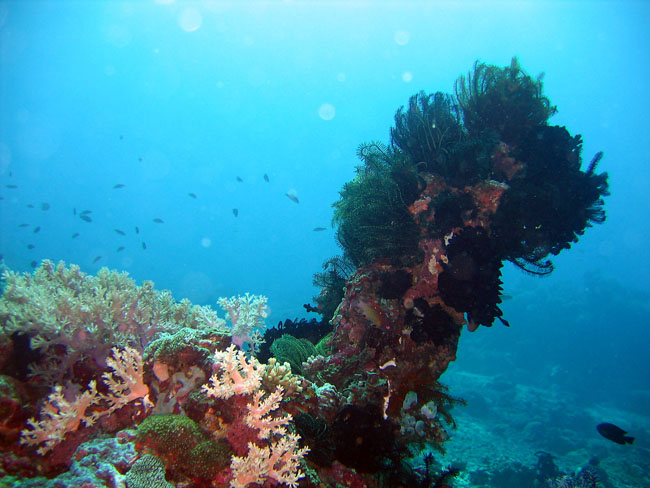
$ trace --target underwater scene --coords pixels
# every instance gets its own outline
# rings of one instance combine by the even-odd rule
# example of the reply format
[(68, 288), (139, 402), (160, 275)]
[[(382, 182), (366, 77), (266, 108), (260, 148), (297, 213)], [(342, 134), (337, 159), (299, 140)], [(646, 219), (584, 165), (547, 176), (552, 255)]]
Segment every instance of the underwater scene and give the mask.
[(650, 94), (650, 3), (642, 1), (428, 1), (0, 0), (0, 488), (411, 488), (650, 488)]

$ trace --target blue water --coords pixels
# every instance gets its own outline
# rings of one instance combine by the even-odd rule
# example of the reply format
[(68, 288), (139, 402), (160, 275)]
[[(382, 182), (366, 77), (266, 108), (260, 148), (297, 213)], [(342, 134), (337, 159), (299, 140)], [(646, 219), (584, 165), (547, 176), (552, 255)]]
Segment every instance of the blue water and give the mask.
[[(338, 252), (330, 222), (340, 187), (354, 176), (356, 146), (367, 140), (387, 141), (395, 111), (419, 90), (452, 92), (455, 79), (470, 69), (476, 59), (503, 66), (515, 55), (529, 74), (545, 73), (545, 93), (560, 110), (550, 121), (584, 137), (583, 158), (588, 162), (598, 150), (606, 154), (598, 169), (609, 172), (611, 196), (606, 199), (607, 222), (588, 230), (578, 244), (555, 259), (556, 271), (548, 278), (533, 278), (506, 266), (504, 291), (514, 297), (502, 306), (511, 328), (499, 326), (464, 335), (449, 380), (459, 371), (508, 376), (514, 381), (552, 387), (575, 397), (580, 409), (599, 404), (634, 412), (650, 412), (650, 318), (650, 223), (649, 152), (650, 8), (648, 2), (379, 2), (335, 1), (189, 2), (154, 0), (137, 2), (69, 1), (0, 1), (0, 252), (9, 268), (30, 271), (30, 263), (46, 258), (78, 264), (91, 274), (103, 266), (128, 271), (136, 281), (153, 280), (158, 288), (171, 290), (176, 298), (216, 306), (217, 297), (247, 292), (268, 295), (272, 322), (305, 315), (302, 306), (317, 293), (311, 278), (325, 260)], [(620, 421), (637, 435), (639, 445), (650, 444), (650, 419), (644, 424)], [(79, 219), (82, 210), (91, 210), (92, 223)], [(295, 191), (299, 204), (286, 197)]]

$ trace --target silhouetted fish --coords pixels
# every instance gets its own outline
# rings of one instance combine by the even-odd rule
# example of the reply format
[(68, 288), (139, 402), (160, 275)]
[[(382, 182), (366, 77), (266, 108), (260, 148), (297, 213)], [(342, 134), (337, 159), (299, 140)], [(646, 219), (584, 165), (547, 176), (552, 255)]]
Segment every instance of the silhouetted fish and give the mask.
[(32, 268), (36, 268), (38, 265), (37, 261), (33, 260), (30, 264)]
[(18, 187), (17, 185), (13, 184), (6, 184), (5, 187), (9, 189), (17, 189)]
[(72, 235), (72, 239), (75, 239), (80, 236), (80, 233), (75, 233)]
[(243, 180), (240, 176), (236, 176), (236, 180), (239, 182), (243, 182)]
[(50, 204), (46, 202), (42, 202), (40, 208), (42, 209), (40, 210), (46, 211), (50, 209)]
[(189, 196), (194, 199), (197, 199), (197, 195), (193, 193), (189, 192), (191, 193), (188, 193), (188, 197)]
[(122, 140), (123, 140), (123, 135), (119, 135), (119, 139)]
[(80, 219), (85, 221), (86, 222), (92, 222), (92, 218), (88, 215), (86, 214), (82, 214), (81, 216), (80, 214)]
[(126, 236), (125, 232), (119, 229), (114, 229), (114, 231), (120, 235), (124, 236), (125, 234)]
[(326, 230), (326, 228), (324, 227), (316, 227), (312, 230), (317, 232)]
[(121, 246), (117, 248), (116, 252), (121, 252), (126, 248), (123, 246)]
[(135, 233), (138, 234), (139, 234), (139, 229), (136, 225), (135, 229)]
[(143, 160), (142, 157), (139, 157), (138, 160), (140, 162), (144, 161)]
[(164, 223), (164, 220), (160, 218), (154, 218), (153, 221), (155, 223), (161, 224)]
[(268, 182), (270, 181), (268, 174), (264, 174), (264, 176), (263, 176), (265, 181)]
[(40, 226), (38, 226), (34, 228), (33, 233), (38, 233), (40, 230), (41, 229)]
[(76, 212), (76, 208), (77, 207), (73, 208), (73, 215), (76, 215), (77, 211)]
[(28, 223), (22, 223), (17, 226), (22, 228), (26, 227), (28, 227), (31, 225)]
[(120, 183), (116, 184), (111, 188), (115, 189), (119, 189), (124, 187), (126, 185), (124, 184), (123, 184)]
[(27, 204), (27, 206), (26, 204), (27, 208), (34, 208), (34, 205), (32, 204)]
[(631, 436), (626, 436), (627, 432), (615, 425), (610, 423), (602, 423), (596, 426), (598, 431), (601, 435), (607, 439), (622, 445), (629, 444), (633, 444), (635, 438)]
[(147, 248), (147, 246), (145, 242), (143, 240), (142, 245), (143, 250), (146, 250)]
[(285, 194), (288, 198), (297, 204), (299, 203), (299, 200), (295, 192), (296, 191), (290, 190), (289, 192)]
[(234, 216), (237, 217), (239, 212), (237, 208), (233, 208), (232, 211)]
[(92, 210), (84, 210), (79, 213), (82, 215), (84, 215), (92, 213)]
[(99, 261), (102, 257), (103, 256), (96, 256), (93, 260), (92, 262), (93, 264)]
[(36, 246), (32, 244), (28, 244), (26, 247), (31, 250), (32, 249), (36, 248), (34, 247)]

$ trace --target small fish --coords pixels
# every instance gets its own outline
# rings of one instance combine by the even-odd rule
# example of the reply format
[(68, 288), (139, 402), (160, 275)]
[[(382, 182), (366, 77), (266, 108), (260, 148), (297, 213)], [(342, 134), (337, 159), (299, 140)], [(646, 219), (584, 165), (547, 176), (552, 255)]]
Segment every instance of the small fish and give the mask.
[(126, 248), (123, 246), (121, 246), (117, 248), (116, 252), (121, 252)]
[(233, 215), (236, 217), (237, 217), (239, 212), (237, 208), (233, 208), (232, 211)]
[(147, 248), (147, 246), (145, 242), (143, 240), (142, 245), (143, 250), (146, 250)]
[(501, 300), (509, 300), (513, 298), (513, 296), (509, 294), (503, 294), (503, 292), (500, 296)]
[(88, 215), (86, 214), (82, 214), (81, 216), (80, 214), (80, 219), (84, 220), (86, 222), (92, 222), (92, 218)]
[(596, 426), (598, 432), (607, 439), (622, 445), (629, 444), (633, 444), (635, 438), (631, 436), (626, 436), (627, 432), (615, 425), (610, 423), (602, 423)]
[(84, 210), (79, 213), (82, 215), (84, 215), (92, 213), (92, 210)]
[(39, 226), (38, 226), (34, 228), (33, 233), (38, 233), (40, 231), (41, 227)]
[(263, 176), (264, 179), (267, 183), (271, 181), (270, 180), (268, 174), (265, 173)]
[(113, 185), (112, 189), (119, 189), (125, 187), (125, 184), (118, 183), (118, 184)]
[(17, 226), (22, 228), (26, 227), (28, 227), (31, 225), (28, 223), (22, 223)]
[(72, 239), (75, 239), (80, 236), (80, 233), (76, 232), (78, 233), (74, 233), (72, 236)]
[(32, 244), (28, 244), (26, 247), (31, 250), (32, 249), (36, 248), (34, 247), (36, 246)]
[(46, 211), (50, 209), (50, 204), (46, 202), (42, 202), (40, 206), (41, 210)]
[(295, 190), (291, 190), (285, 194), (289, 199), (297, 204), (299, 204), (299, 200), (296, 194)]
[(26, 204), (27, 208), (34, 208), (34, 205), (32, 204), (27, 204), (27, 206)]
[(5, 187), (9, 189), (17, 189), (18, 187), (17, 185), (13, 184), (6, 184)]
[(139, 229), (136, 225), (135, 229), (135, 233), (138, 234), (139, 234)]
[(312, 229), (314, 230), (313, 231), (317, 232), (324, 231), (327, 229), (324, 227), (316, 227)]
[(236, 180), (239, 182), (243, 182), (244, 181), (240, 176), (236, 176)]
[(38, 265), (37, 261), (33, 260), (30, 264), (32, 268), (36, 268)]
[(143, 160), (142, 156), (141, 158), (140, 156), (138, 159), (139, 162), (142, 162)]
[(73, 208), (73, 215), (76, 215), (77, 213), (76, 208), (77, 207)]
[(103, 256), (96, 256), (93, 260), (92, 262), (93, 264), (98, 262), (102, 257)]
[(123, 231), (119, 229), (114, 229), (114, 231), (120, 235), (122, 235), (123, 236), (127, 234)]
[(123, 140), (124, 136), (123, 138), (123, 135), (119, 135), (119, 139), (122, 140)]
[(193, 193), (188, 193), (188, 197), (189, 196), (194, 199), (197, 199), (197, 195)]
[(153, 221), (155, 223), (161, 224), (164, 223), (164, 220), (160, 218), (154, 218)]

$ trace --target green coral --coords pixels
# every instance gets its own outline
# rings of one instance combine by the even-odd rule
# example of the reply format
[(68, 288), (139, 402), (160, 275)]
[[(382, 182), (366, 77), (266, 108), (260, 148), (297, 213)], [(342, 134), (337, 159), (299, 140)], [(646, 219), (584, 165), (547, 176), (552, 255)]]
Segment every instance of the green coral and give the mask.
[(317, 311), (323, 316), (323, 320), (328, 322), (332, 319), (337, 308), (341, 302), (344, 296), (345, 285), (348, 279), (356, 269), (354, 264), (348, 259), (341, 256), (337, 256), (326, 260), (323, 264), (323, 271), (315, 273), (313, 277), (313, 285), (322, 291), (313, 298), (317, 305)]
[(357, 153), (364, 165), (357, 167), (357, 176), (351, 181), (345, 184), (340, 193), (341, 198), (333, 204), (334, 210), (333, 222), (338, 226), (336, 238), (345, 252), (345, 258), (350, 260), (355, 266), (369, 263), (378, 258), (386, 258), (415, 254), (417, 249), (419, 230), (409, 211), (409, 207), (419, 195), (420, 188), (415, 165), (400, 153), (387, 148), (379, 143), (361, 145)]
[(151, 455), (145, 455), (136, 461), (126, 475), (126, 482), (127, 488), (175, 488), (175, 485), (166, 481), (165, 477), (166, 471), (163, 461), (158, 457)]
[(170, 291), (155, 291), (153, 281), (144, 281), (140, 287), (124, 272), (120, 273), (103, 268), (94, 276), (82, 272), (78, 266), (44, 260), (33, 273), (18, 273), (8, 270), (3, 273), (4, 290), (0, 303), (0, 335), (5, 339), (13, 334), (31, 337), (31, 350), (37, 350), (43, 357), (42, 363), (30, 365), (32, 372), (55, 384), (66, 374), (72, 376), (69, 368), (77, 361), (86, 357), (107, 357), (111, 347), (141, 346), (143, 340), (147, 341), (163, 332), (173, 332), (183, 327), (226, 332), (225, 323), (210, 307), (192, 306), (189, 300), (175, 301)]
[(146, 452), (150, 452), (161, 458), (170, 470), (187, 476), (208, 479), (212, 478), (229, 464), (231, 453), (230, 448), (224, 443), (215, 441), (206, 433), (190, 418), (182, 415), (167, 414), (169, 415), (153, 415), (146, 418), (137, 428), (136, 436), (137, 444), (143, 446)]
[(277, 360), (281, 364), (285, 362), (289, 363), (291, 367), (292, 373), (302, 375), (304, 372), (302, 365), (309, 357), (318, 354), (315, 346), (308, 340), (303, 338), (299, 339), (288, 334), (284, 334), (283, 336), (273, 342), (270, 348), (270, 352)]
[[(144, 358), (146, 362), (152, 360), (162, 362), (173, 368), (181, 365), (194, 364), (201, 366), (211, 364), (212, 352), (208, 349), (199, 345), (204, 341), (214, 342), (215, 334), (207, 330), (200, 330), (184, 327), (172, 334), (164, 334), (149, 344), (145, 350)], [(221, 332), (217, 337), (227, 338), (229, 336)]]
[(334, 332), (330, 332), (317, 343), (315, 347), (316, 353), (318, 355), (325, 356), (329, 356), (331, 352), (331, 346), (330, 342)]

